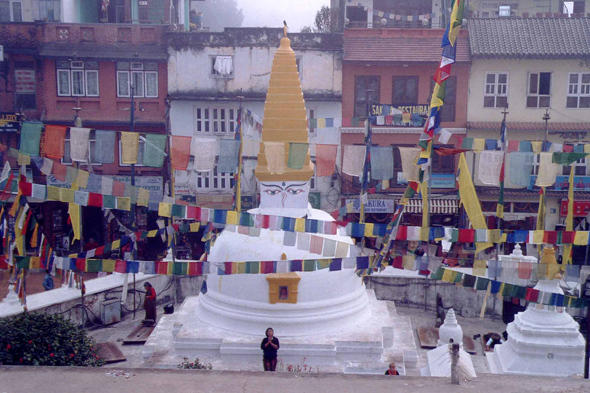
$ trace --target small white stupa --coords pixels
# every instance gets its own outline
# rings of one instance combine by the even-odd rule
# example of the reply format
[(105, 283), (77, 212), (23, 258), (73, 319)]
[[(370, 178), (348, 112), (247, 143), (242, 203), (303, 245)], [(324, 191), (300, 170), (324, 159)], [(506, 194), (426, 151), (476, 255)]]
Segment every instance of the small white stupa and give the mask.
[[(564, 377), (583, 373), (585, 341), (579, 330), (579, 324), (566, 312), (565, 307), (548, 306), (541, 304), (530, 303), (525, 311), (517, 314), (514, 321), (507, 325), (508, 339), (504, 344), (494, 346), (494, 352), (486, 354), (491, 373), (502, 374), (515, 374)], [(539, 280), (534, 289), (544, 292), (554, 293), (563, 295), (563, 291), (558, 285), (558, 279), (552, 280)], [(542, 263), (555, 264), (555, 250), (546, 247), (543, 251)]]
[(476, 378), (476, 373), (470, 356), (463, 348), (463, 333), (462, 328), (458, 325), (454, 310), (449, 308), (444, 322), (439, 329), (439, 339), (437, 343), (438, 348), (428, 351), (427, 355), (428, 361), (427, 367), (423, 371), (423, 376), (443, 377), (450, 378), (451, 374), (451, 362), (450, 343), (460, 343), (458, 368), (461, 375), (465, 378)]

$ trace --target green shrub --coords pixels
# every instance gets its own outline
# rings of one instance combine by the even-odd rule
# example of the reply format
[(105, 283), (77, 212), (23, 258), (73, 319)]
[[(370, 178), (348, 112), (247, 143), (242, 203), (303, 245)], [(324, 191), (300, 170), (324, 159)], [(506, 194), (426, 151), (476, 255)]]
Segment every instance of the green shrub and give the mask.
[(59, 315), (25, 312), (16, 316), (0, 319), (0, 365), (33, 365), (56, 366), (100, 366), (104, 364), (103, 360), (98, 357), (94, 340), (87, 336), (86, 332), (76, 326), (70, 321)]
[(189, 358), (185, 357), (182, 359), (184, 359), (182, 363), (177, 365), (177, 368), (182, 369), (193, 369), (208, 370), (212, 370), (212, 365), (209, 363), (201, 363), (197, 357), (194, 362), (189, 362)]

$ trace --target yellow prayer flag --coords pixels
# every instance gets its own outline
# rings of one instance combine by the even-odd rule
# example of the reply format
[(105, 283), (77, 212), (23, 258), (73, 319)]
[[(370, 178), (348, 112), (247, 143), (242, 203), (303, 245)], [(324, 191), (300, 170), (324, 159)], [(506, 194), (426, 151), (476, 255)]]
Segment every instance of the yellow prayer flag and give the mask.
[(51, 186), (47, 186), (47, 200), (55, 201), (59, 201), (60, 199), (60, 188)]
[(534, 153), (538, 153), (542, 152), (543, 141), (531, 141), (532, 149)]
[[(487, 229), (487, 225), (472, 181), (471, 176), (465, 157), (464, 153), (461, 152), (459, 164), (459, 172), (458, 179), (460, 199), (471, 222), (473, 229)], [(476, 253), (492, 246), (492, 243), (476, 243)]]
[(111, 273), (113, 272), (115, 268), (116, 260), (106, 259), (105, 258), (102, 262), (102, 268), (103, 272)]
[[(191, 223), (190, 226), (190, 232), (198, 232), (200, 228), (200, 223), (198, 222), (194, 223)], [(149, 234), (148, 235), (149, 237)]]
[(374, 224), (372, 223), (364, 223), (365, 227), (364, 236), (367, 237), (374, 237), (373, 232), (374, 228)]
[(473, 140), (472, 149), (473, 151), (480, 152), (484, 150), (485, 150), (485, 139), (480, 138), (476, 138)]
[(303, 218), (296, 218), (296, 220), (294, 230), (297, 232), (305, 232), (305, 219)]
[(130, 197), (117, 197), (117, 209), (121, 210), (130, 211), (131, 209), (131, 201)]
[[(547, 264), (547, 278), (552, 281), (560, 270), (562, 266), (563, 265), (555, 264)], [(571, 244), (570, 247), (571, 249)]]
[[(74, 235), (72, 241), (81, 239), (80, 215), (80, 206), (73, 203), (69, 203), (69, 207), (68, 211), (70, 216), (71, 224), (73, 229)], [(73, 195), (74, 190), (71, 190)]]
[(584, 153), (590, 153), (590, 144), (584, 144)]
[[(426, 207), (429, 206), (428, 201), (428, 181), (423, 181), (421, 184), (422, 206), (423, 206), (422, 211), (422, 223), (420, 237), (422, 241), (424, 236), (423, 229), (429, 230), (429, 209)], [(432, 143), (431, 140), (428, 144), (429, 148)], [(428, 231), (426, 237), (426, 241), (428, 241)]]
[(162, 217), (171, 217), (171, 214), (172, 204), (164, 202), (160, 202), (159, 205), (158, 215)]
[(234, 225), (238, 225), (238, 213), (235, 211), (227, 211), (226, 224)]
[(32, 257), (30, 257), (30, 269), (40, 269), (42, 266), (40, 257), (34, 256)]
[(13, 217), (15, 216), (17, 212), (20, 205), (20, 198), (22, 194), (19, 187), (19, 189), (18, 192), (12, 205), (10, 209), (8, 214)]
[(506, 233), (502, 233), (501, 240), (500, 238), (500, 243), (505, 243), (507, 240), (507, 235)]
[(79, 170), (77, 175), (76, 182), (77, 183), (79, 187), (86, 188), (88, 184), (89, 174), (89, 172), (84, 170)]
[(35, 224), (33, 233), (30, 240), (30, 246), (34, 248), (36, 248), (38, 244), (38, 236), (39, 224)]
[(60, 200), (61, 202), (72, 203), (74, 202), (74, 199), (75, 191), (71, 189), (61, 188), (60, 191)]
[(440, 84), (436, 83), (433, 91), (430, 104), (431, 108), (443, 106), (444, 102), (438, 97), (441, 86)]
[(139, 143), (139, 133), (133, 132), (121, 132), (122, 154), (122, 162), (125, 164), (137, 164), (138, 149)]
[(138, 194), (137, 205), (146, 207), (149, 205), (150, 191), (142, 188), (138, 188)]
[(245, 274), (245, 269), (246, 263), (244, 262), (236, 262), (232, 264), (232, 273), (235, 274)]
[(544, 234), (545, 231), (543, 230), (535, 230), (533, 233), (533, 244), (543, 244)]
[(147, 236), (148, 238), (152, 238), (156, 236), (158, 231), (159, 230), (153, 230), (149, 231)]
[(588, 238), (589, 232), (587, 231), (575, 231), (574, 245), (580, 246), (584, 246), (588, 244)]
[(443, 278), (442, 276), (442, 281), (447, 282), (451, 282), (452, 270), (448, 269), (444, 269)]
[(18, 165), (30, 165), (31, 163), (31, 156), (19, 153), (18, 158)]
[(326, 119), (324, 118), (318, 118), (317, 121), (317, 128), (326, 128)]
[(116, 250), (120, 248), (120, 239), (118, 240), (116, 240), (112, 242), (111, 250), (112, 248), (112, 250)]
[[(408, 254), (403, 256), (403, 268), (406, 270), (416, 270), (414, 269), (415, 255), (413, 254)], [(445, 272), (446, 274), (446, 269)]]
[(386, 189), (390, 188), (390, 180), (388, 179), (386, 180), (382, 180), (382, 190), (386, 190)]
[(475, 260), (473, 268), (473, 275), (478, 276), (485, 276), (486, 274), (487, 262), (484, 260)]

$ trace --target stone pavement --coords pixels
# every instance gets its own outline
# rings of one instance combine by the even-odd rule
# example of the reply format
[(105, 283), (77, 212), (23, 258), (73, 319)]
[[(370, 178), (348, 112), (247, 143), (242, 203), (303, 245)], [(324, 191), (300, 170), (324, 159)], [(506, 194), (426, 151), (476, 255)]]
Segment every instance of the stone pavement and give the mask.
[[(448, 379), (416, 377), (397, 377), (362, 375), (277, 373), (220, 371), (132, 369), (108, 368), (37, 367), (15, 366), (0, 366), (0, 393), (32, 392), (55, 393), (77, 393), (82, 391), (88, 393), (121, 392), (184, 392), (263, 393), (324, 392), (355, 393), (369, 391), (373, 393), (389, 392), (404, 393), (430, 393), (434, 391), (490, 393), (554, 392), (567, 393), (590, 392), (590, 382), (577, 378), (554, 378), (482, 375), (471, 381), (462, 381), (460, 386), (451, 385)], [(121, 370), (117, 376), (109, 375), (109, 371)]]

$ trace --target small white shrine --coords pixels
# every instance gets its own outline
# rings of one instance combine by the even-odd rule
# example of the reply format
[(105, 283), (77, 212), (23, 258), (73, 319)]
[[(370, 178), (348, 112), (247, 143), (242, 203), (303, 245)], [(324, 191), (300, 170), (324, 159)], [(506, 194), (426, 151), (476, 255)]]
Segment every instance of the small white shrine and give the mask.
[[(492, 373), (501, 374), (514, 374), (565, 377), (583, 373), (584, 361), (585, 340), (579, 330), (579, 324), (566, 312), (565, 307), (548, 306), (541, 304), (530, 303), (525, 311), (517, 314), (513, 322), (507, 325), (508, 339), (504, 344), (494, 346), (494, 353), (486, 353), (488, 364)], [(544, 292), (560, 294), (564, 293), (558, 285), (558, 279), (551, 280), (539, 280), (534, 289)], [(542, 263), (555, 263), (555, 250), (546, 247), (543, 251)]]
[(444, 322), (439, 329), (439, 338), (436, 349), (430, 350), (427, 354), (428, 362), (426, 368), (422, 370), (422, 376), (443, 377), (450, 378), (451, 374), (451, 362), (450, 343), (460, 343), (458, 369), (460, 374), (465, 378), (474, 378), (477, 376), (472, 362), (471, 356), (463, 349), (463, 331), (458, 323), (453, 309), (449, 309)]

